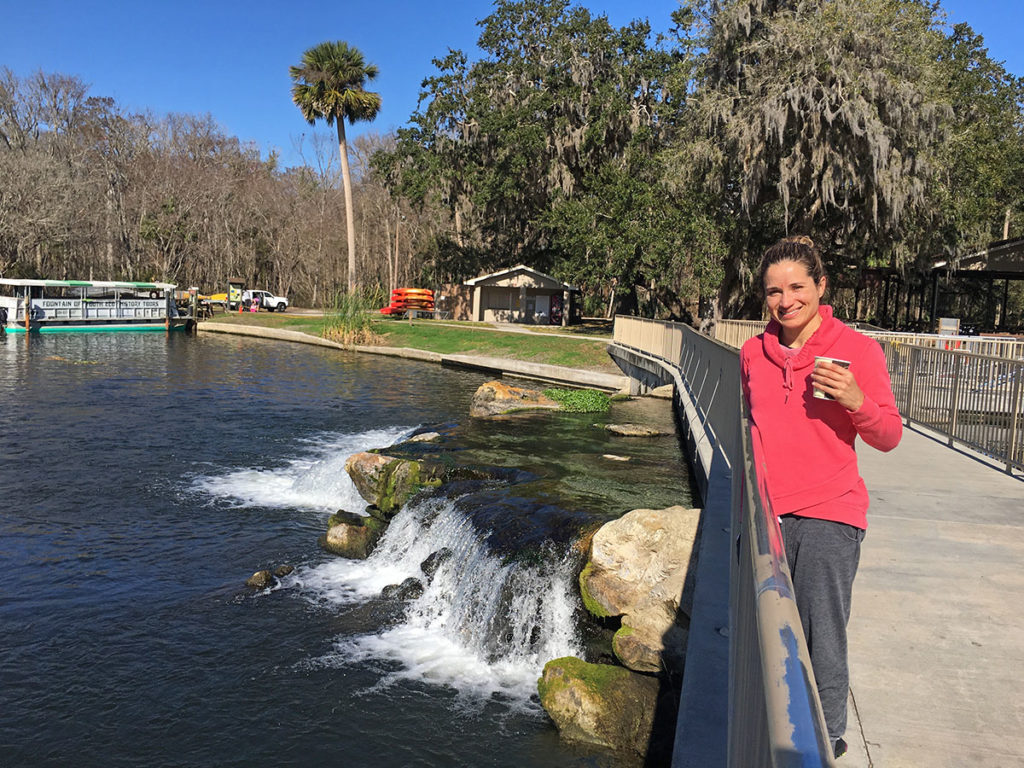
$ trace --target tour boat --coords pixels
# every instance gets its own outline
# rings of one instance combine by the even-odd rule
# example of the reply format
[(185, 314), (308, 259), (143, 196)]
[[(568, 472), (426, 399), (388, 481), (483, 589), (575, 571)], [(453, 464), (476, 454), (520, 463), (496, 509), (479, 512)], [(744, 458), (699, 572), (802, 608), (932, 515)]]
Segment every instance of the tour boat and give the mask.
[(183, 329), (192, 322), (191, 318), (179, 314), (174, 299), (174, 285), (156, 282), (138, 282), (16, 279), (0, 278), (0, 327), (9, 333), (30, 332), (52, 333), (57, 332), (165, 331)]

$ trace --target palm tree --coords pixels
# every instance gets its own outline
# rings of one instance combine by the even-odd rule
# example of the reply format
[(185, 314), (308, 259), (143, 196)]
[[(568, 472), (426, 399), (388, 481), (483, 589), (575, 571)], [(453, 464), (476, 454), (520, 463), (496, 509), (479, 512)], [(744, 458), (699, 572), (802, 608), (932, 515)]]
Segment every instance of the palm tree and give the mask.
[(329, 126), (336, 123), (343, 179), (347, 224), (348, 264), (348, 289), (351, 294), (356, 286), (355, 236), (351, 181), (344, 124), (346, 118), (351, 125), (360, 120), (373, 121), (382, 106), (380, 94), (366, 91), (364, 85), (377, 77), (378, 69), (373, 65), (367, 65), (361, 52), (342, 41), (322, 42), (303, 53), (301, 65), (290, 67), (290, 75), (293, 81), (292, 98), (310, 125), (314, 125), (317, 119), (325, 119)]

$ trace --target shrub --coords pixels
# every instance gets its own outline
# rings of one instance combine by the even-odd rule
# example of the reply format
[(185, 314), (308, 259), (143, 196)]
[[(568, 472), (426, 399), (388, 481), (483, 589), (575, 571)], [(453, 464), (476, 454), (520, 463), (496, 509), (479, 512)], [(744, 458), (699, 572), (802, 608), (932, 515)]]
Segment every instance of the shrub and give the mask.
[(357, 293), (340, 293), (335, 296), (329, 308), (325, 310), (323, 337), (345, 344), (376, 344), (381, 338), (374, 332), (371, 318), (375, 306), (370, 297)]

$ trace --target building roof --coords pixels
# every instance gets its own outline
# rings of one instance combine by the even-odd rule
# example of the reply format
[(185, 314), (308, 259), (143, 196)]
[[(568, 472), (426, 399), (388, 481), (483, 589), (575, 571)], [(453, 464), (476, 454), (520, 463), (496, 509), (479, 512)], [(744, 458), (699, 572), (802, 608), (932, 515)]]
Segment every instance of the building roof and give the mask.
[(959, 271), (997, 273), (1001, 275), (1014, 274), (1024, 275), (1024, 238), (1015, 238), (1006, 240), (992, 242), (985, 249), (966, 255), (935, 262), (932, 267), (936, 269), (944, 268)]
[(497, 280), (518, 273), (525, 273), (535, 278), (540, 280), (554, 283), (561, 286), (565, 290), (576, 291), (580, 290), (572, 285), (561, 281), (554, 277), (524, 265), (521, 264), (516, 266), (481, 276), (465, 281), (463, 284), (467, 286), (476, 286), (486, 282)]

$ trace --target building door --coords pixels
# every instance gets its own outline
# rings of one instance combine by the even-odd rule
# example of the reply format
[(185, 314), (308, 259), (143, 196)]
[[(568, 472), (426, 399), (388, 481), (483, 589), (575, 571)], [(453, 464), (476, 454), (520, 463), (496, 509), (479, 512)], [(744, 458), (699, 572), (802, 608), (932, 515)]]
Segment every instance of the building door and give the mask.
[(547, 295), (538, 295), (536, 297), (535, 314), (531, 317), (531, 322), (547, 325), (550, 311), (550, 297)]

